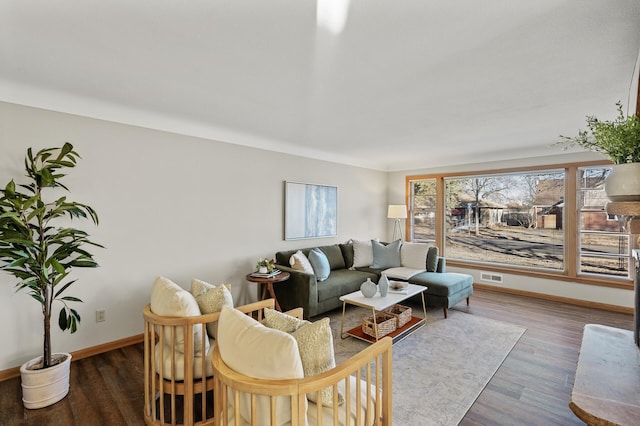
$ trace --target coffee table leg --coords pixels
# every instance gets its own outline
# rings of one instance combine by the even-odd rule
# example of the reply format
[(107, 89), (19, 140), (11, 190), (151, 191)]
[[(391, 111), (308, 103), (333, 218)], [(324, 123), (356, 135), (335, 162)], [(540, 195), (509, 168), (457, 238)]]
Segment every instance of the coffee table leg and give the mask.
[(343, 331), (345, 312), (346, 302), (343, 301), (343, 307), (341, 320), (340, 331), (340, 335), (342, 339), (345, 339), (347, 337), (344, 333)]
[(423, 307), (424, 321), (425, 325), (427, 322), (427, 316), (425, 300), (424, 296), (424, 292), (421, 292), (422, 303)]
[(376, 342), (378, 341), (378, 332), (376, 318), (376, 312), (374, 308), (372, 308), (372, 312), (374, 325), (374, 330)]

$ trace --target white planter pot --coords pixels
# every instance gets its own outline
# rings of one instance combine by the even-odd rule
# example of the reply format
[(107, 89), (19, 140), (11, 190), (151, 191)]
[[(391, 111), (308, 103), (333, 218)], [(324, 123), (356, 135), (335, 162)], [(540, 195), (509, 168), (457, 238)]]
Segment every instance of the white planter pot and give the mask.
[(612, 166), (612, 171), (605, 181), (605, 191), (609, 199), (614, 202), (640, 201), (640, 163), (627, 163), (623, 164), (617, 164)]
[(46, 369), (31, 369), (32, 367), (42, 363), (42, 357), (31, 360), (22, 365), (20, 369), (22, 382), (23, 403), (26, 409), (35, 409), (45, 407), (53, 404), (61, 400), (68, 394), (69, 388), (69, 379), (71, 355), (67, 353), (53, 354), (53, 357), (65, 358), (60, 363)]

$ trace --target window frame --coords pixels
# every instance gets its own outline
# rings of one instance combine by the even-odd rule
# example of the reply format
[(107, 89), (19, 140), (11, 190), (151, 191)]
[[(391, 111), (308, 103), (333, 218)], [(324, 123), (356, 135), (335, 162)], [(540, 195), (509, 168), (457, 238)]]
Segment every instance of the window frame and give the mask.
[[(513, 266), (484, 262), (447, 259), (447, 265), (451, 266), (478, 270), (498, 272), (547, 279), (623, 289), (633, 289), (633, 279), (625, 277), (608, 276), (604, 277), (579, 273), (580, 252), (579, 241), (579, 221), (577, 204), (578, 180), (578, 169), (584, 167), (611, 166), (611, 161), (592, 161), (588, 162), (578, 162), (481, 170), (474, 170), (459, 172), (412, 175), (405, 176), (405, 194), (409, 217), (413, 217), (411, 183), (418, 180), (431, 179), (436, 179), (436, 214), (435, 245), (442, 249), (445, 239), (445, 198), (444, 183), (445, 179), (460, 178), (476, 175), (532, 172), (553, 169), (559, 169), (564, 170), (566, 178), (565, 187), (565, 211), (575, 213), (565, 215), (564, 232), (564, 251), (565, 267), (563, 271), (542, 270), (521, 266)], [(405, 224), (405, 234), (408, 240), (413, 237), (411, 233), (412, 225), (408, 219)]]

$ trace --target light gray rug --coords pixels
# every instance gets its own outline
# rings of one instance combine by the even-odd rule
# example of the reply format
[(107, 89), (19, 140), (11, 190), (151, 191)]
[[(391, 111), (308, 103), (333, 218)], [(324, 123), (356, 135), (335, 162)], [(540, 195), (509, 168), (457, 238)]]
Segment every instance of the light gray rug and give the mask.
[[(445, 320), (441, 309), (431, 308), (427, 315), (427, 324), (393, 345), (393, 424), (402, 426), (455, 425), (459, 423), (525, 331), (522, 327), (481, 317), (455, 310), (449, 310), (449, 318)], [(336, 359), (339, 363), (366, 347), (368, 343), (351, 337), (340, 339), (340, 318), (342, 313), (341, 309), (330, 313)], [(364, 309), (348, 305), (345, 318), (345, 330), (357, 326), (368, 312)], [(411, 305), (415, 316), (422, 316), (422, 309), (417, 305)]]

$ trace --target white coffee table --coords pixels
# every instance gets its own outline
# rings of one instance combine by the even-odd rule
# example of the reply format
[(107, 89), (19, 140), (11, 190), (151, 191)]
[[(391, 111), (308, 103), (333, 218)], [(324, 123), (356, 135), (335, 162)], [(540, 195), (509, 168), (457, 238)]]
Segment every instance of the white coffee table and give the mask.
[(385, 297), (382, 297), (379, 292), (373, 297), (369, 298), (365, 297), (360, 290), (339, 297), (343, 304), (343, 308), (340, 331), (342, 339), (348, 336), (355, 337), (370, 342), (374, 342), (378, 340), (377, 338), (364, 334), (361, 326), (359, 326), (344, 332), (344, 321), (346, 305), (350, 304), (371, 310), (375, 325), (376, 315), (376, 311), (381, 311), (410, 298), (418, 294), (421, 295), (423, 311), (423, 318), (413, 316), (409, 322), (388, 335), (393, 338), (394, 342), (401, 339), (417, 328), (426, 324), (426, 307), (424, 297), (424, 293), (428, 288), (421, 285), (408, 284), (406, 291), (399, 291), (390, 289)]

